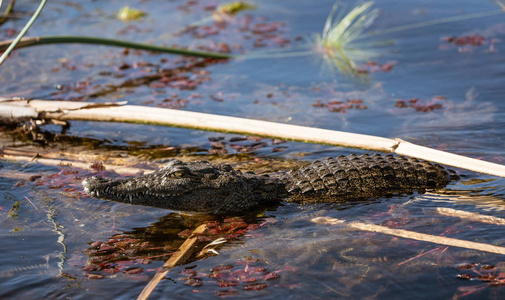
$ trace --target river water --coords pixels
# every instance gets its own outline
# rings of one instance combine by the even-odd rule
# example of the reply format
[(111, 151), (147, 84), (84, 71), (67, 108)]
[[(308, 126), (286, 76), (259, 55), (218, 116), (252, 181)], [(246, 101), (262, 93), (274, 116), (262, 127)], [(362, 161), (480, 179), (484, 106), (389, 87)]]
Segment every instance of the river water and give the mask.
[[(206, 62), (169, 55), (101, 46), (73, 45), (48, 45), (15, 51), (0, 68), (0, 95), (96, 102), (126, 101), (130, 104), (162, 107), (263, 120), (402, 139), (425, 146), (503, 164), (505, 112), (504, 57), (505, 15), (494, 1), (380, 1), (374, 5), (379, 14), (372, 26), (353, 45), (348, 57), (354, 61), (358, 74), (345, 73), (323, 58), (324, 53), (315, 46), (316, 34), (320, 33), (334, 1), (254, 1), (255, 9), (243, 11), (219, 24), (210, 19), (211, 11), (224, 1), (128, 1), (147, 15), (131, 22), (118, 21), (115, 14), (125, 5), (125, 1), (61, 1), (48, 3), (29, 35), (84, 35), (123, 39), (168, 46), (175, 45), (212, 50), (227, 49), (244, 57), (222, 62)], [(462, 178), (440, 191), (383, 198), (365, 202), (306, 205), (287, 203), (241, 219), (224, 220), (211, 217), (184, 216), (171, 211), (113, 203), (86, 197), (79, 182), (92, 173), (119, 176), (112, 172), (74, 166), (55, 166), (5, 159), (0, 162), (0, 298), (110, 298), (125, 299), (136, 298), (162, 264), (185, 241), (185, 233), (205, 221), (216, 221), (227, 241), (215, 249), (218, 253), (173, 269), (153, 292), (152, 298), (191, 299), (215, 297), (278, 299), (334, 298), (425, 299), (498, 299), (504, 293), (505, 265), (503, 255), (353, 229), (345, 225), (315, 224), (313, 218), (328, 217), (505, 247), (501, 226), (440, 214), (439, 207), (504, 218), (505, 182), (502, 178), (457, 169)], [(2, 147), (40, 152), (62, 153), (76, 161), (95, 156), (107, 162), (112, 160), (150, 169), (172, 158), (220, 160), (257, 172), (277, 171), (316, 159), (369, 151), (280, 141), (185, 129), (126, 124), (75, 121), (63, 132), (59, 125), (41, 126), (45, 136), (37, 141), (27, 141), (15, 134), (1, 135)], [(16, 17), (0, 26), (0, 39), (5, 40), (21, 28), (37, 5), (36, 0), (16, 3)], [(353, 1), (341, 1), (343, 8), (353, 5)]]

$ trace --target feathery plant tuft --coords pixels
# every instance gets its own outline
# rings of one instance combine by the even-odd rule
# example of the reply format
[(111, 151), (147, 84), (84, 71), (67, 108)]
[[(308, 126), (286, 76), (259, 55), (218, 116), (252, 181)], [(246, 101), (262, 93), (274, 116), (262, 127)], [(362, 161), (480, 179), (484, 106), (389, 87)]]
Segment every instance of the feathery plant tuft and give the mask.
[(355, 66), (353, 61), (346, 54), (344, 50), (349, 50), (351, 43), (360, 37), (365, 30), (374, 22), (378, 15), (378, 9), (372, 9), (373, 1), (369, 1), (355, 6), (346, 13), (344, 9), (340, 10), (339, 14), (335, 18), (335, 14), (339, 8), (338, 2), (334, 5), (328, 16), (322, 34), (316, 36), (316, 44), (323, 53), (325, 58), (332, 65), (344, 71), (353, 73)]
[(374, 2), (370, 1), (356, 6), (345, 15), (341, 12), (337, 18), (333, 18), (339, 6), (338, 3), (335, 4), (327, 18), (325, 24), (322, 34), (318, 38), (319, 43), (325, 47), (332, 49), (343, 49), (362, 34), (362, 32), (372, 24), (378, 15), (378, 9), (370, 9)]

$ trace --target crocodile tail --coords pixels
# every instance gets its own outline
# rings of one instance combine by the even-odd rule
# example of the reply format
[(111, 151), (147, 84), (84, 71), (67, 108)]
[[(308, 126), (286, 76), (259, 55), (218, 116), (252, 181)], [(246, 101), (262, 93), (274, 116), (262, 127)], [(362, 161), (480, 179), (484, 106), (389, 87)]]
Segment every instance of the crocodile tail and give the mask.
[(411, 193), (414, 189), (423, 192), (427, 189), (436, 189), (444, 186), (457, 177), (455, 173), (447, 170), (440, 165), (404, 156), (384, 155), (377, 154), (373, 155), (366, 154), (360, 155), (350, 154), (352, 155), (333, 158), (328, 158), (322, 161), (316, 161), (311, 164), (286, 174), (282, 179), (289, 193), (303, 195), (324, 195), (333, 197), (337, 199), (348, 199), (375, 198), (390, 194)]

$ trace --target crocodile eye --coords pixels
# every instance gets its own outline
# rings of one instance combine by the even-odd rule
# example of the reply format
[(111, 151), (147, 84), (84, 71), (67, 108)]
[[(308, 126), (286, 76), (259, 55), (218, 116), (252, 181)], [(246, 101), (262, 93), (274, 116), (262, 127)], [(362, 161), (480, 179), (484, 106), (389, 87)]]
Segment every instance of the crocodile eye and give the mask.
[(189, 174), (189, 169), (185, 167), (179, 166), (177, 166), (170, 174), (171, 177), (182, 177), (188, 174)]
[(182, 177), (186, 172), (182, 170), (179, 170), (175, 171), (172, 173), (171, 174), (172, 177)]

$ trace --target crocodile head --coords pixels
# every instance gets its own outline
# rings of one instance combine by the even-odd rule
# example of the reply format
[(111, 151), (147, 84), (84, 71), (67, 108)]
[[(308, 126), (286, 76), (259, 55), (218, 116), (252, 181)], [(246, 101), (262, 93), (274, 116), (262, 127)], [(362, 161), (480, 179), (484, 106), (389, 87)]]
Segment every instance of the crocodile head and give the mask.
[(239, 171), (234, 170), (231, 166), (223, 164), (214, 164), (204, 161), (185, 163), (178, 160), (172, 160), (164, 167), (154, 172), (134, 178), (122, 179), (113, 179), (96, 176), (85, 178), (82, 183), (85, 191), (90, 196), (107, 200), (138, 205), (151, 206), (192, 213), (209, 214), (222, 214), (238, 212), (243, 212), (258, 204), (248, 180), (248, 176), (243, 174)]

